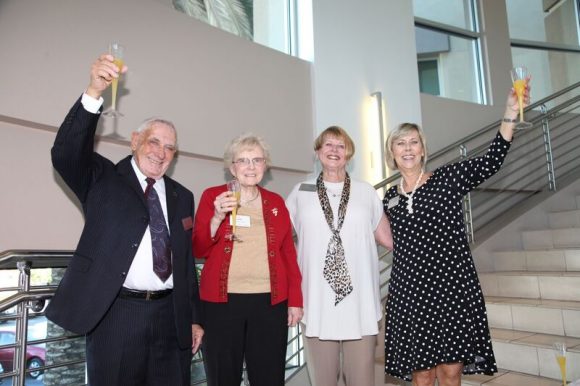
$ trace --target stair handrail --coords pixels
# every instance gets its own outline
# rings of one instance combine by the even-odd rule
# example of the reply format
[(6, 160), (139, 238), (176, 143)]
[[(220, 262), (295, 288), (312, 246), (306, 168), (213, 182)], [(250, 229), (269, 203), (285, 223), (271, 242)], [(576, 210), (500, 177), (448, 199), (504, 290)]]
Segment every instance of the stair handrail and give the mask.
[(5, 269), (13, 269), (16, 265), (17, 262), (26, 261), (30, 262), (34, 268), (66, 268), (70, 259), (73, 255), (72, 251), (61, 250), (53, 251), (29, 250), (18, 250), (7, 250), (0, 253), (0, 270)]
[[(453, 151), (457, 151), (460, 146), (465, 143), (481, 137), (493, 129), (497, 128), (501, 123), (501, 119), (500, 119), (460, 139), (429, 155), (427, 163), (430, 163)], [(531, 104), (524, 109), (524, 113), (539, 107), (575, 89), (580, 87), (580, 81), (579, 81)], [(400, 174), (398, 172), (374, 184), (375, 189), (380, 189), (396, 181), (400, 178)], [(539, 114), (529, 120), (533, 123), (541, 121), (543, 115)]]

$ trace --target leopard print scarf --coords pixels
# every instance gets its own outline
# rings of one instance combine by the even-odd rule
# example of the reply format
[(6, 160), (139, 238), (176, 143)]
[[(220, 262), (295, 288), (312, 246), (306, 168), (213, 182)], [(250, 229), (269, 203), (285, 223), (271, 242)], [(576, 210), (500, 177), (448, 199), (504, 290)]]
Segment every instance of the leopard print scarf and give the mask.
[(328, 245), (323, 272), (323, 276), (330, 285), (335, 294), (335, 306), (349, 294), (352, 292), (353, 288), (350, 277), (344, 254), (344, 250), (340, 235), (340, 231), (343, 224), (350, 195), (350, 178), (347, 172), (338, 211), (338, 223), (336, 229), (334, 227), (334, 221), (332, 209), (329, 202), (321, 171), (316, 182), (318, 197), (328, 225), (332, 233), (330, 241)]

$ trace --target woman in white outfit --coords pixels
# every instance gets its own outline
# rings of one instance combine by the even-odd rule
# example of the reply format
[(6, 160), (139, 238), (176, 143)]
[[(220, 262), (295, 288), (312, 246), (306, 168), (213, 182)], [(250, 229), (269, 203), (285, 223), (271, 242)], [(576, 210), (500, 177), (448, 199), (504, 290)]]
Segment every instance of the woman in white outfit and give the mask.
[(332, 126), (321, 133), (314, 143), (314, 149), (322, 167), (322, 171), (316, 180), (306, 181), (295, 186), (286, 202), (298, 240), (298, 261), (302, 276), (302, 290), (304, 298), (304, 310), (303, 325), (308, 365), (311, 380), (315, 386), (337, 386), (341, 371), (347, 386), (374, 386), (374, 359), (378, 330), (378, 324), (383, 314), (380, 300), (377, 243), (392, 250), (392, 238), (389, 223), (383, 212), (381, 201), (373, 187), (368, 183), (351, 179), (346, 170), (347, 163), (354, 154), (354, 143), (343, 128)]

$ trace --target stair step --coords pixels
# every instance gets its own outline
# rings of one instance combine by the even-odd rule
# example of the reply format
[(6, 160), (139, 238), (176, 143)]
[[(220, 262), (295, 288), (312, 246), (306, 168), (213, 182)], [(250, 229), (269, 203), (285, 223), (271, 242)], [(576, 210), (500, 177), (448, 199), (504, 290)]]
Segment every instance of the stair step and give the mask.
[(536, 272), (520, 271), (503, 271), (505, 272), (480, 273), (479, 276), (483, 291), (486, 296), (513, 297), (537, 299), (572, 301), (580, 301), (580, 272), (554, 272), (540, 271)]
[(495, 271), (580, 271), (580, 249), (567, 248), (569, 249), (557, 249), (525, 251), (505, 251), (495, 252), (492, 254), (493, 264)]
[(478, 375), (474, 375), (464, 376), (462, 379), (462, 386), (561, 386), (562, 382), (561, 381), (539, 376), (535, 376), (504, 370), (500, 370), (492, 376)]
[(486, 306), (490, 327), (556, 335), (580, 338), (580, 302), (502, 297), (486, 297)]
[(580, 227), (580, 208), (575, 210), (569, 210), (565, 211), (553, 212), (548, 214), (548, 223), (551, 229), (568, 228)]
[(568, 348), (567, 357), (567, 376), (568, 380), (580, 379), (580, 339), (555, 335), (541, 334), (512, 330), (491, 328), (491, 333), (495, 355), (498, 367), (512, 371), (560, 380), (560, 371), (555, 358), (554, 342), (565, 342)]
[(545, 230), (523, 231), (522, 234), (522, 241), (525, 250), (539, 250), (557, 248), (580, 248), (580, 228), (563, 228), (561, 229)]

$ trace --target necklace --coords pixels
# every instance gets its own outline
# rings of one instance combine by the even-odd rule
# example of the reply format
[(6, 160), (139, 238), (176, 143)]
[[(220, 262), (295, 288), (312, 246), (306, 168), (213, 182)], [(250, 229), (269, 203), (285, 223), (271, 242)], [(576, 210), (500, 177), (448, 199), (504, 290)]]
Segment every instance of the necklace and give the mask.
[(411, 193), (407, 194), (404, 189), (404, 178), (401, 178), (400, 186), (401, 194), (407, 198), (408, 199), (407, 204), (407, 210), (409, 214), (413, 214), (414, 212), (412, 205), (413, 207), (413, 197), (417, 188), (418, 188), (420, 182), (424, 172), (422, 168), (419, 176), (417, 180)]
[[(341, 197), (343, 192), (344, 183), (330, 183), (326, 182), (325, 185), (325, 189), (328, 194), (333, 197)], [(338, 190), (331, 189), (327, 184), (332, 185), (340, 185), (340, 189)], [(339, 186), (333, 186), (335, 188)]]
[(255, 196), (248, 200), (240, 200), (240, 204), (247, 204), (257, 199), (259, 195), (259, 189), (257, 189), (256, 192)]

